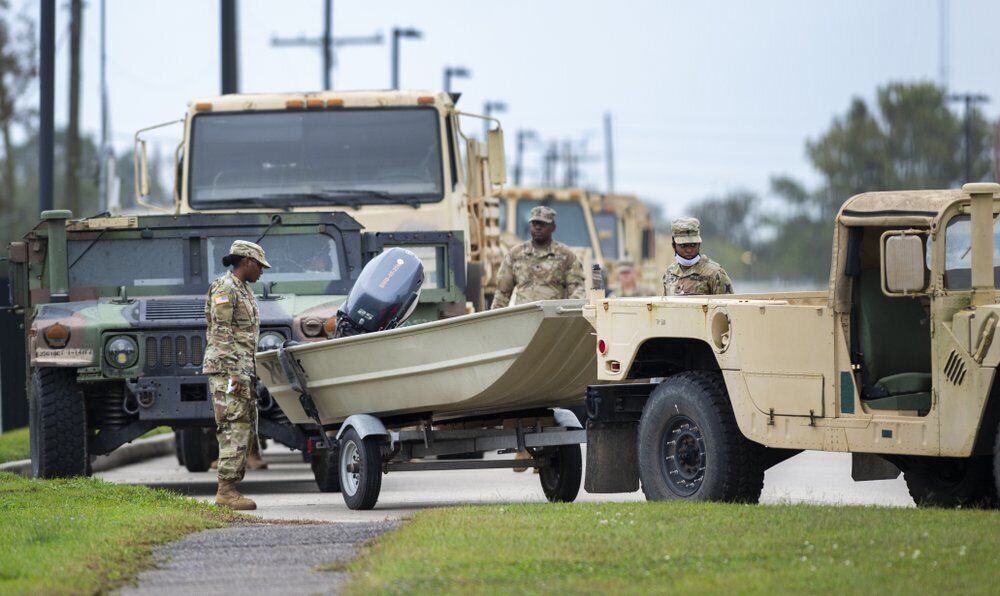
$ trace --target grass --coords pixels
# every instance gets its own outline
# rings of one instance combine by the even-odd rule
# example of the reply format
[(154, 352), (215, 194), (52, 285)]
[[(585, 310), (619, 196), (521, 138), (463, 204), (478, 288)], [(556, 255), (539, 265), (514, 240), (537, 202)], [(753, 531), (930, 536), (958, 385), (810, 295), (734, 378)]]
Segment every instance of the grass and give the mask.
[(241, 517), (166, 491), (134, 486), (115, 485), (93, 479), (34, 480), (0, 472), (0, 593), (103, 593), (127, 582), (150, 563), (152, 546), (174, 540), (194, 531), (227, 525)]
[(527, 504), (423, 510), (399, 530), (380, 539), (350, 565), (349, 593), (624, 593), (895, 593), (995, 593), (1000, 582), (1000, 511), (930, 510), (792, 505), (759, 506), (682, 503), (586, 503), (561, 505)]
[[(30, 459), (30, 453), (29, 434), (28, 427), (0, 433), (0, 464), (20, 460)], [(146, 438), (166, 433), (174, 432), (170, 427), (156, 427), (139, 438)]]

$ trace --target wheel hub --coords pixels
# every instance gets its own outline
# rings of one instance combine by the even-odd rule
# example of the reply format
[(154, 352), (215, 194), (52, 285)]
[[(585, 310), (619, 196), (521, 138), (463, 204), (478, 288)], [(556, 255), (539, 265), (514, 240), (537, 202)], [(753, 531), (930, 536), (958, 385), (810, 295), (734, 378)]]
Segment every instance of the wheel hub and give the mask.
[(687, 416), (676, 416), (670, 421), (664, 434), (662, 449), (662, 460), (664, 476), (671, 491), (684, 498), (697, 492), (704, 479), (706, 462), (705, 444), (703, 435), (697, 424)]
[(357, 445), (354, 441), (348, 441), (344, 446), (340, 458), (340, 473), (343, 483), (342, 490), (352, 496), (357, 493), (360, 482), (360, 451)]

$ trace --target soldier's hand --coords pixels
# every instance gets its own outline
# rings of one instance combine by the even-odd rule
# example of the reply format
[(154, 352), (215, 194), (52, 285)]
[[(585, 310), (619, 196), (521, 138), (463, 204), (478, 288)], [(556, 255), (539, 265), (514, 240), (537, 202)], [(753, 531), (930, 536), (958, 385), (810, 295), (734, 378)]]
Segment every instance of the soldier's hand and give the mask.
[(240, 376), (232, 376), (229, 378), (229, 382), (232, 387), (232, 393), (235, 394), (240, 392), (241, 385)]

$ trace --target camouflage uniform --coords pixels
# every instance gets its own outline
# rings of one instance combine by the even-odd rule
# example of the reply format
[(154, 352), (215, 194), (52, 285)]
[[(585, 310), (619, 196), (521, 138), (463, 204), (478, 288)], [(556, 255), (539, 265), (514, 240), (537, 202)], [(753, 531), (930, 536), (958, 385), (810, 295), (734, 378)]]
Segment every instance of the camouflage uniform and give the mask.
[[(518, 291), (516, 302), (521, 304), (541, 300), (575, 298), (585, 298), (585, 284), (582, 266), (579, 260), (569, 247), (553, 239), (548, 246), (535, 247), (530, 240), (516, 246), (505, 256), (498, 273), (497, 288), (491, 308), (495, 309), (509, 306), (514, 288)], [(531, 213), (531, 219), (554, 223), (555, 211), (547, 207), (535, 207)]]
[[(732, 281), (721, 265), (702, 254), (696, 264), (686, 267), (677, 262), (670, 265), (663, 277), (664, 296), (685, 295), (728, 294), (733, 293)], [(694, 218), (678, 218), (671, 223), (674, 244), (701, 243), (700, 230), (700, 222)]]
[[(211, 284), (206, 300), (207, 342), (203, 363), (203, 372), (209, 375), (209, 388), (212, 395), (219, 445), (218, 478), (222, 480), (241, 480), (244, 476), (250, 442), (256, 426), (257, 409), (252, 387), (255, 374), (254, 357), (259, 336), (260, 319), (258, 307), (250, 285), (228, 272)], [(255, 244), (243, 241), (234, 241), (230, 254), (254, 258), (269, 268), (263, 256), (263, 250)], [(226, 393), (230, 376), (240, 377), (240, 390), (234, 393)]]

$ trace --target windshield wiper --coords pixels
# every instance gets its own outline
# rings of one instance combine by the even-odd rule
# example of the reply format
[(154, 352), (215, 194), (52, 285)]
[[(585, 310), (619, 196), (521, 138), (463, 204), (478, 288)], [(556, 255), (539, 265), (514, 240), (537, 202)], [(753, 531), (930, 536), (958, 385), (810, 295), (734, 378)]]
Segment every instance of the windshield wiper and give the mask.
[(320, 193), (314, 192), (302, 192), (300, 193), (282, 193), (266, 194), (260, 195), (257, 199), (266, 201), (269, 200), (297, 200), (316, 201), (330, 204), (346, 206), (356, 209), (360, 209), (360, 202), (357, 198), (341, 197), (325, 192)]
[(323, 194), (331, 196), (349, 196), (351, 195), (382, 199), (378, 202), (389, 203), (404, 203), (416, 209), (420, 207), (420, 201), (415, 198), (395, 195), (387, 192), (375, 189), (324, 189)]

